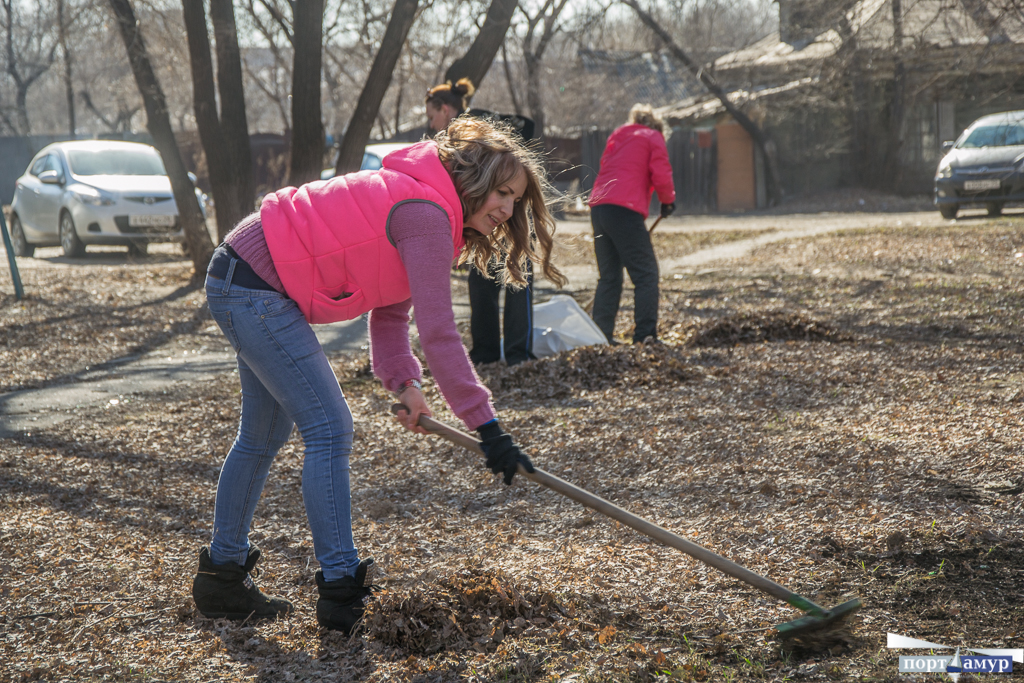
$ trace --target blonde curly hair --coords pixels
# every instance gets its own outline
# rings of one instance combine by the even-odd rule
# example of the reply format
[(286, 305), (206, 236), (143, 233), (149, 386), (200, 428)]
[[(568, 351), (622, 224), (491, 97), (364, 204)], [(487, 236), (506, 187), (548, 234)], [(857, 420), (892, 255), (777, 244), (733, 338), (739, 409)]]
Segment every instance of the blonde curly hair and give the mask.
[(555, 221), (547, 206), (545, 174), (537, 154), (526, 148), (511, 128), (501, 123), (472, 117), (458, 117), (433, 138), (438, 146), (439, 158), (451, 176), (461, 200), (464, 219), (476, 213), (495, 190), (523, 173), (526, 179), (526, 189), (520, 201), (515, 204), (512, 215), (487, 236), (469, 227), (463, 230), (466, 248), (460, 256), (459, 263), (472, 262), (482, 274), (488, 274), (490, 263), (503, 264), (496, 276), (504, 284), (527, 285), (526, 267), (528, 260), (538, 264), (547, 279), (558, 286), (564, 286), (567, 280), (551, 261)]

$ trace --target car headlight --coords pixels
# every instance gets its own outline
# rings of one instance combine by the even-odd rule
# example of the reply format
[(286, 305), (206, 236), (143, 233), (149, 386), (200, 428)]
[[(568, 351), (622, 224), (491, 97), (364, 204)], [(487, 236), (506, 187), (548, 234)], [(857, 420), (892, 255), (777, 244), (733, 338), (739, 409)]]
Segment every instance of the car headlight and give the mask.
[(938, 178), (950, 178), (952, 175), (952, 168), (950, 164), (946, 164), (939, 167), (936, 176)]
[(112, 205), (116, 202), (112, 196), (95, 188), (83, 185), (78, 185), (68, 191), (76, 198), (83, 203), (97, 206), (106, 205)]

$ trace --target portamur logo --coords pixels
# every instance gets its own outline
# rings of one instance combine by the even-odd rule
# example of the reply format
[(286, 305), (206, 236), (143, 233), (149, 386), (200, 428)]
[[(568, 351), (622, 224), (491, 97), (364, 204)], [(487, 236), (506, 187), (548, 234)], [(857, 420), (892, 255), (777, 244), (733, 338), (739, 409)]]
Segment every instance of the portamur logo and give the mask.
[[(1012, 673), (1014, 661), (1024, 663), (1024, 649), (962, 648), (957, 647), (952, 655), (921, 655), (899, 656), (899, 672), (904, 673), (933, 673), (947, 675), (956, 683), (961, 673), (981, 674), (986, 673)], [(887, 647), (891, 649), (915, 649), (947, 650), (953, 647), (891, 633), (887, 633)], [(960, 649), (977, 654), (973, 655), (960, 655)]]

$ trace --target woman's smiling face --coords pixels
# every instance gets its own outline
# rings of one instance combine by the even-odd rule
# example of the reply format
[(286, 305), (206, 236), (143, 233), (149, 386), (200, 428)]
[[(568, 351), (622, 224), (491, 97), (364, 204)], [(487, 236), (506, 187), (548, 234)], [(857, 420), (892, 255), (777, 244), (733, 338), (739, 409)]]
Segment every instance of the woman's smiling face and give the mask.
[(520, 168), (517, 174), (509, 181), (500, 185), (490, 193), (480, 208), (465, 221), (465, 226), (472, 228), (486, 236), (490, 235), (496, 227), (507, 221), (513, 214), (515, 204), (520, 201), (527, 188), (527, 180), (525, 172)]

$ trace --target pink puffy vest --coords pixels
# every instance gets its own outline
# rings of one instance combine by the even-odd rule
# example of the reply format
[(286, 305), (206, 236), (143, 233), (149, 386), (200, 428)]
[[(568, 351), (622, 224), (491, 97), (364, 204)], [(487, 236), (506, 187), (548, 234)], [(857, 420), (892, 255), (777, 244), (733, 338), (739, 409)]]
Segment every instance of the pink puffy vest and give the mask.
[(259, 210), (266, 240), (276, 270), (289, 297), (293, 299), (311, 324), (351, 320), (375, 308), (403, 302), (411, 296), (407, 273), (397, 250), (388, 235), (388, 221), (395, 206), (407, 201), (426, 201), (444, 210), (450, 219), (454, 247), (453, 260), (464, 247), (462, 204), (448, 172), (439, 160), (435, 142), (427, 141), (387, 154), (379, 171), (364, 171), (306, 184), (298, 188), (287, 187), (265, 197)]

